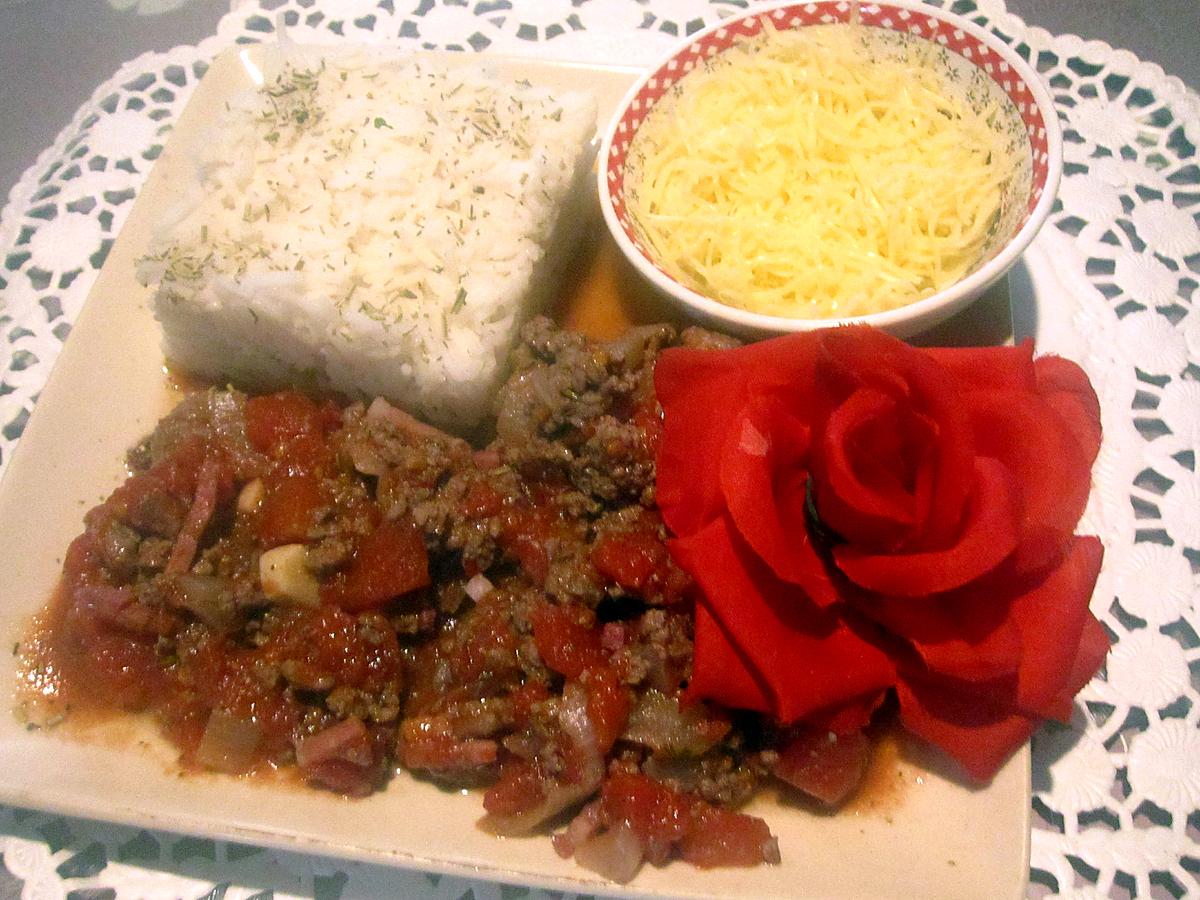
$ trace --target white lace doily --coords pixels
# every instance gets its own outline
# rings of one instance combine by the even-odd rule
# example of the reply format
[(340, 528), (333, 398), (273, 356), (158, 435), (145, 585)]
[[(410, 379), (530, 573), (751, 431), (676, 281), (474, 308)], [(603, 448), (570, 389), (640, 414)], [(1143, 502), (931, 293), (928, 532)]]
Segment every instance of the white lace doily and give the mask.
[[(1093, 605), (1115, 640), (1106, 668), (1081, 694), (1074, 727), (1048, 727), (1035, 737), (1031, 895), (1177, 897), (1200, 891), (1200, 471), (1200, 311), (1194, 310), (1200, 271), (1200, 99), (1156, 66), (1107, 45), (1028, 27), (997, 0), (935, 0), (1005, 36), (1040, 72), (1052, 89), (1065, 132), (1065, 175), (1053, 217), (1010, 279), (1020, 332), (1036, 335), (1040, 351), (1068, 355), (1084, 364), (1101, 398), (1106, 435), (1083, 532), (1102, 534), (1108, 551)], [(268, 38), (279, 15), (298, 40), (380, 42), (591, 61), (648, 64), (677, 38), (751, 5), (747, 0), (256, 0), (223, 17), (216, 35), (198, 46), (145, 55), (123, 66), (93, 97), (18, 183), (0, 215), (0, 467), (6, 463), (82, 302), (176, 116), (213, 56), (231, 44)], [(391, 870), (4, 809), (0, 811), (0, 854), (28, 897), (200, 896), (212, 898), (406, 896), (500, 898), (543, 896), (542, 892)]]

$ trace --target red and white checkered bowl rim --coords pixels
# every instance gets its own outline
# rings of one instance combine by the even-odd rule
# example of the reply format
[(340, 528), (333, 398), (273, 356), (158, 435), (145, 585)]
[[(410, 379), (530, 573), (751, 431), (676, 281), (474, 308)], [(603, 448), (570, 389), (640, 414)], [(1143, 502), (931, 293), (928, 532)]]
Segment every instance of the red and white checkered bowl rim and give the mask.
[(867, 322), (903, 331), (901, 319), (923, 317), (945, 304), (960, 306), (1002, 275), (1030, 242), (1050, 211), (1061, 174), (1061, 134), (1053, 103), (1041, 81), (1024, 60), (995, 35), (957, 15), (910, 0), (859, 4), (859, 21), (864, 25), (913, 35), (948, 48), (986, 74), (1011, 99), (1024, 124), (1032, 155), (1032, 183), (1024, 216), (1008, 244), (976, 272), (937, 294), (896, 310), (845, 320), (787, 320), (725, 306), (686, 288), (661, 269), (642, 245), (627, 210), (624, 193), (627, 155), (634, 137), (653, 107), (675, 83), (707, 59), (761, 33), (767, 21), (777, 30), (793, 30), (809, 26), (850, 22), (853, 6), (846, 0), (817, 0), (806, 3), (789, 3), (766, 6), (701, 30), (644, 75), (624, 98), (607, 131), (600, 150), (599, 189), (605, 220), (618, 243), (637, 268), (664, 290), (707, 313), (749, 327), (776, 331), (823, 327), (845, 321)]

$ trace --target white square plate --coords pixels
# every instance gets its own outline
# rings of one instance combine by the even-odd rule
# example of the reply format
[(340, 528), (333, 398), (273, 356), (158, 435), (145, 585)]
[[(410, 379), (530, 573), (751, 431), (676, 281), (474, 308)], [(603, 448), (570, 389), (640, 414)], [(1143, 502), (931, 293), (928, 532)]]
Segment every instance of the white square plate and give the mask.
[[(748, 811), (764, 817), (780, 841), (783, 864), (703, 872), (680, 864), (644, 868), (630, 886), (614, 887), (555, 854), (547, 837), (497, 839), (474, 827), (482, 811), (479, 795), (444, 790), (401, 773), (379, 794), (358, 802), (266, 779), (179, 774), (171, 751), (144, 722), (115, 723), (86, 737), (58, 731), (30, 732), (13, 715), (0, 715), (0, 802), (70, 815), (439, 872), (522, 883), (566, 891), (644, 896), (751, 898), (779, 896), (862, 897), (1016, 898), (1022, 896), (1028, 865), (1030, 770), (1028, 747), (1014, 756), (985, 788), (971, 788), (949, 776), (929, 754), (901, 743), (879, 753), (865, 798), (837, 814), (823, 814), (765, 792)], [(123, 452), (151, 429), (173, 400), (159, 345), (159, 334), (133, 270), (156, 221), (188, 167), (190, 155), (226, 98), (253, 85), (259, 50), (234, 50), (217, 59), (197, 89), (133, 208), (63, 350), (0, 487), (0, 635), (12, 646), (26, 633), (32, 616), (52, 597), (65, 549), (82, 527), (82, 515), (124, 478)], [(495, 58), (496, 70), (555, 87), (589, 89), (598, 97), (601, 120), (606, 119), (637, 74), (635, 70)], [(15, 685), (17, 661), (6, 652), (0, 665), (0, 683)]]

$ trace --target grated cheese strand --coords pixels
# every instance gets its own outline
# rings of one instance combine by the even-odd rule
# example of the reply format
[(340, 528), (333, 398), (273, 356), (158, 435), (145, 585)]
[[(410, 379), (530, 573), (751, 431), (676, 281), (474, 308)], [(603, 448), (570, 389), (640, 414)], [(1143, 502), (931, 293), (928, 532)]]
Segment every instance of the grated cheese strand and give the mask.
[(981, 258), (1001, 210), (1003, 189), (1016, 164), (988, 120), (1001, 112), (993, 99), (978, 112), (956, 98), (937, 68), (915, 46), (883, 45), (872, 29), (840, 24), (781, 32), (768, 27), (763, 36), (727, 51), (713, 66), (684, 76), (679, 94), (662, 99), (639, 131), (635, 143), (645, 159), (627, 199), (636, 224), (666, 270), (680, 282), (725, 304), (772, 315), (808, 318), (856, 316), (895, 308), (928, 296), (966, 274)]

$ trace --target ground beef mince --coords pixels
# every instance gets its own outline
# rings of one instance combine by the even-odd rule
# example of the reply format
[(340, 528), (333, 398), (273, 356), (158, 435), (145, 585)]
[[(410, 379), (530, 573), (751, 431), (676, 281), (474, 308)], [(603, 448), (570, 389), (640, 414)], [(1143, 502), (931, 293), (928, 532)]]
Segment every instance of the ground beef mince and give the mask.
[(539, 319), (526, 326), (510, 378), (497, 399), (496, 439), (480, 450), (425, 425), (383, 401), (343, 408), (293, 392), (251, 397), (226, 389), (189, 395), (129, 456), (132, 477), (91, 513), (66, 557), (60, 615), (50, 637), (71, 696), (108, 709), (151, 711), (188, 765), (234, 773), (293, 766), (313, 786), (359, 797), (384, 787), (397, 766), (448, 784), (483, 787), (484, 828), (506, 835), (560, 827), (555, 848), (613, 879), (627, 880), (642, 862), (681, 857), (701, 866), (758, 864), (779, 859), (775, 842), (763, 821), (733, 811), (773, 774), (783, 732), (753, 715), (732, 713), (686, 697), (692, 657), (693, 585), (671, 559), (654, 497), (655, 455), (661, 421), (651, 377), (658, 352), (671, 345), (723, 346), (725, 338), (663, 326), (634, 329), (616, 342), (598, 344)]

